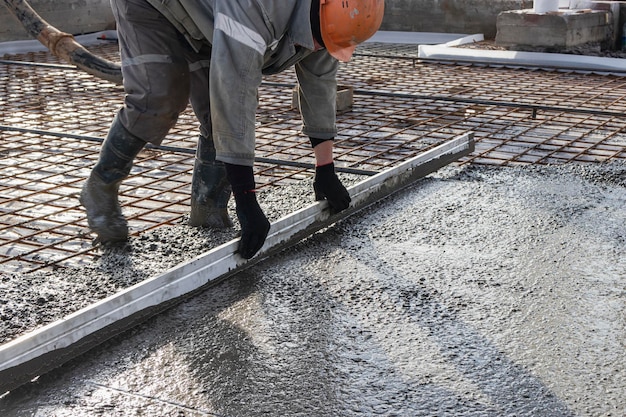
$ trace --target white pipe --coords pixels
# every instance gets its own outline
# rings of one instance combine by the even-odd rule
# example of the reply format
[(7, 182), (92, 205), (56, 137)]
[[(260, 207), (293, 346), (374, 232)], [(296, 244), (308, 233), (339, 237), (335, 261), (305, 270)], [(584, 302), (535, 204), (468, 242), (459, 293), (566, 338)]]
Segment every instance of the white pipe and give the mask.
[(500, 51), (460, 48), (455, 48), (444, 45), (420, 45), (418, 51), (418, 57), (423, 59), (462, 60), (466, 62), (495, 63), (513, 67), (517, 65), (531, 65), (537, 67), (564, 68), (588, 72), (626, 76), (626, 59), (612, 58), (567, 54), (531, 52), (513, 51)]
[[(521, 65), (530, 65), (539, 67), (564, 68), (588, 72), (626, 76), (626, 59), (589, 56), (569, 54), (511, 51), (501, 51), (461, 48), (453, 47), (484, 40), (484, 36), (480, 34), (470, 35), (460, 35), (452, 40), (448, 37), (437, 37), (436, 34), (407, 32), (378, 31), (370, 41), (377, 42), (418, 45), (418, 57), (423, 59), (462, 60), (466, 62), (491, 63), (515, 67)], [(444, 41), (434, 45), (423, 40), (435, 40), (438, 39)]]

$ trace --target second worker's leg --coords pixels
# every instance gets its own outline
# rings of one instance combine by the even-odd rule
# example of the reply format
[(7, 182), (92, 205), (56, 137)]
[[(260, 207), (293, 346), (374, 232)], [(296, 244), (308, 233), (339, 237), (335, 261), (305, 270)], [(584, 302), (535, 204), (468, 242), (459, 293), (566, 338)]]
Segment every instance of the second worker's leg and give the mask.
[(155, 9), (143, 0), (112, 0), (111, 5), (117, 24), (125, 92), (124, 107), (118, 111), (100, 151), (99, 160), (83, 187), (79, 200), (86, 209), (89, 226), (97, 235), (97, 240), (104, 243), (123, 241), (128, 238), (128, 224), (121, 211), (118, 196), (120, 183), (129, 175), (135, 157), (147, 142), (159, 145), (188, 103), (189, 95), (189, 73), (187, 61), (180, 51), (182, 39), (177, 30)]
[(97, 241), (104, 243), (112, 243), (124, 241), (128, 238), (128, 224), (122, 213), (118, 199), (119, 185), (128, 176), (133, 164), (134, 158), (147, 143), (128, 132), (116, 116), (101, 149), (99, 159), (82, 189), (79, 199), (86, 210), (89, 227), (97, 236)]
[(231, 187), (226, 177), (226, 171), (223, 163), (215, 160), (215, 148), (211, 139), (201, 135), (198, 140), (198, 144), (192, 178), (191, 207), (189, 222), (190, 226), (198, 227), (221, 228), (232, 227), (232, 222), (228, 214), (227, 206), (231, 193)]
[(212, 128), (209, 83), (209, 75), (211, 55), (211, 48), (207, 45), (198, 52), (188, 50), (188, 58), (190, 69), (190, 99), (193, 109), (200, 124), (200, 136), (198, 142), (192, 180), (191, 205), (189, 225), (196, 227), (224, 228), (233, 226), (227, 210), (228, 202), (231, 195), (231, 187), (226, 177), (226, 170), (222, 161), (216, 161), (216, 152), (212, 137)]

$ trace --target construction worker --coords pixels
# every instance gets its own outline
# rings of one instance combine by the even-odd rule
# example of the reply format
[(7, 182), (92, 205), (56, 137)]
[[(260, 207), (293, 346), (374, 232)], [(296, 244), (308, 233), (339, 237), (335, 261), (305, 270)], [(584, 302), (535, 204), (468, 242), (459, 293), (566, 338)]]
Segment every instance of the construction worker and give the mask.
[(383, 16), (384, 0), (294, 0), (290, 1), (266, 0), (111, 0), (117, 24), (125, 92), (124, 106), (118, 112), (103, 144), (98, 161), (82, 189), (80, 201), (86, 209), (89, 225), (101, 243), (125, 241), (128, 237), (128, 226), (119, 206), (118, 193), (120, 182), (129, 175), (134, 159), (147, 142), (159, 146), (189, 101), (201, 125), (192, 180), (190, 226), (229, 227), (232, 223), (227, 212), (227, 204), (232, 191), (241, 228), (241, 237), (238, 253), (248, 260), (262, 247), (271, 226), (257, 201), (253, 171), (257, 93), (263, 74), (277, 73), (295, 65), (299, 86), (300, 109), (303, 117), (303, 133), (309, 136), (316, 161), (314, 191), (316, 200), (326, 199), (336, 213), (347, 208), (351, 200), (349, 194), (336, 175), (333, 160), (333, 139), (336, 135), (335, 112), (338, 60), (349, 61), (357, 44), (369, 38), (379, 27)]

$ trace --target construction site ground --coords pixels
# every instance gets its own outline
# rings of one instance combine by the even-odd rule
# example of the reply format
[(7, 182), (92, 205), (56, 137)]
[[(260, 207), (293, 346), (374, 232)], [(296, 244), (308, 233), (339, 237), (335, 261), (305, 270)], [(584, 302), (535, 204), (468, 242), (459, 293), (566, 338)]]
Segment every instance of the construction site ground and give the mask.
[[(626, 315), (626, 78), (613, 75), (416, 60), (416, 45), (367, 44), (340, 72), (340, 84), (354, 88), (354, 107), (338, 115), (337, 166), (347, 184), (376, 173), (468, 131), (475, 132), (476, 152), (405, 190), (206, 291), (0, 399), (0, 415), (240, 416), (279, 415), (621, 416), (626, 412)], [(120, 195), (133, 234), (128, 245), (114, 249), (95, 248), (76, 195), (98, 156), (100, 143), (124, 96), (121, 88), (66, 67), (44, 52), (5, 56), (0, 64), (0, 244), (2, 339), (4, 343), (232, 239), (237, 231), (196, 230), (185, 225), (198, 124), (189, 109), (160, 148), (142, 152)], [(259, 93), (256, 173), (262, 205), (273, 220), (312, 202), (312, 155), (292, 99), (295, 76), (290, 72), (265, 79)], [(93, 50), (116, 60), (115, 43), (104, 43)]]

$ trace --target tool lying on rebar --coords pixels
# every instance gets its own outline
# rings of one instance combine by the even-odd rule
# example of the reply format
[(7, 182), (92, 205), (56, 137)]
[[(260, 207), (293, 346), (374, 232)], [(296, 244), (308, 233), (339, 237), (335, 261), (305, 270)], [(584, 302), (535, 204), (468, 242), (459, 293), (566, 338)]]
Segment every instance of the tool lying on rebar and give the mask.
[(121, 85), (122, 83), (122, 77), (120, 65), (97, 56), (90, 52), (76, 41), (72, 35), (60, 31), (41, 18), (31, 6), (24, 0), (3, 0), (6, 7), (21, 23), (30, 35), (37, 39), (55, 55), (94, 76)]

